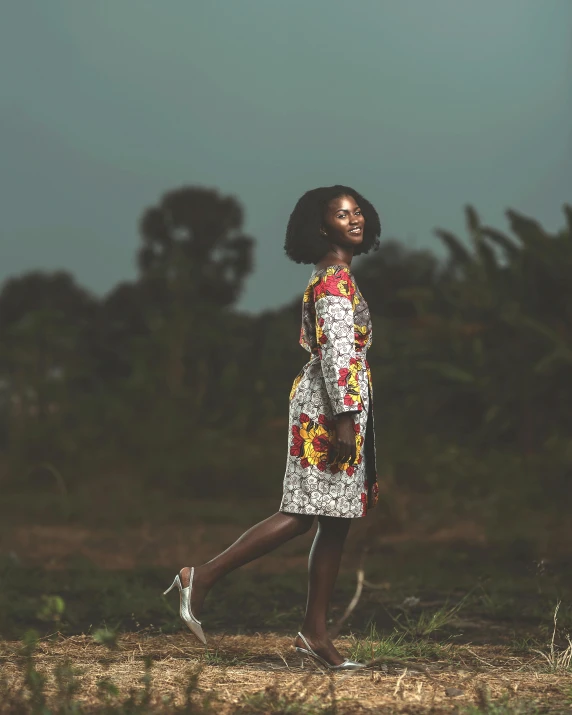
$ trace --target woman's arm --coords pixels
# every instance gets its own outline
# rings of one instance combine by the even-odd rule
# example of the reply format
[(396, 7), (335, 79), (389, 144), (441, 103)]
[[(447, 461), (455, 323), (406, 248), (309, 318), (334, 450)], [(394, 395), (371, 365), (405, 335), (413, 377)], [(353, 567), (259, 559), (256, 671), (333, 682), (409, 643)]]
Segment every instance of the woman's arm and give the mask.
[(326, 273), (314, 287), (314, 297), (316, 316), (316, 333), (319, 355), (327, 391), (330, 399), (333, 414), (337, 416), (344, 413), (360, 412), (363, 408), (358, 375), (358, 362), (355, 352), (353, 297), (355, 289), (351, 276), (344, 267), (331, 274)]
[(337, 454), (329, 455), (328, 462), (349, 463), (355, 466), (356, 454), (356, 426), (353, 414), (360, 412), (363, 408), (358, 376), (358, 364), (355, 353), (353, 298), (356, 289), (347, 269), (340, 269), (332, 274), (326, 273), (314, 288), (318, 350), (325, 382), (335, 420), (336, 441), (332, 448)]

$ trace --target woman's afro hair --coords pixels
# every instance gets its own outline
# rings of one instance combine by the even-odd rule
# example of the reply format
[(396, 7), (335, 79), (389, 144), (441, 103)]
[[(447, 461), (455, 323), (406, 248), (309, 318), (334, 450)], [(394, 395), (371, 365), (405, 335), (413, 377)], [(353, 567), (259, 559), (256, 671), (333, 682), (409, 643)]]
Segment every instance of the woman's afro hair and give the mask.
[(332, 199), (347, 195), (352, 196), (361, 208), (365, 223), (362, 243), (354, 251), (354, 256), (366, 253), (373, 247), (376, 251), (380, 244), (379, 237), (381, 233), (381, 228), (379, 216), (373, 205), (360, 194), (352, 188), (344, 185), (335, 185), (327, 187), (321, 187), (310, 190), (303, 194), (296, 204), (289, 218), (284, 246), (287, 256), (296, 263), (309, 264), (316, 263), (326, 254), (330, 247), (330, 243), (320, 232), (326, 207)]

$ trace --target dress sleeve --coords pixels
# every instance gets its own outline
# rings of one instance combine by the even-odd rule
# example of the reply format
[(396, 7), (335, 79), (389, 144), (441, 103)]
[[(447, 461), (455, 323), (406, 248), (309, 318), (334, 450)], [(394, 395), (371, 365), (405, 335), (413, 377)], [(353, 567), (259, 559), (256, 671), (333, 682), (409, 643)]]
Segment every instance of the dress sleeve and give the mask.
[(328, 269), (314, 288), (314, 296), (316, 319), (316, 336), (319, 356), (326, 387), (330, 400), (333, 414), (338, 415), (347, 412), (360, 412), (363, 408), (358, 377), (358, 362), (355, 352), (354, 319), (353, 303), (355, 288), (351, 275), (344, 267), (334, 271)]

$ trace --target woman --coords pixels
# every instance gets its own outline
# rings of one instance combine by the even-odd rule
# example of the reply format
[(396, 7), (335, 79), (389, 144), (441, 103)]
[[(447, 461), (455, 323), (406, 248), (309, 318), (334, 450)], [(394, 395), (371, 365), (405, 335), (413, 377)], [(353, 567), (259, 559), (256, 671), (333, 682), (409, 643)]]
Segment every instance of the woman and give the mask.
[(180, 593), (180, 615), (193, 633), (206, 644), (199, 617), (206, 594), (218, 580), (233, 570), (273, 550), (294, 537), (308, 532), (317, 516), (318, 527), (309, 558), (309, 586), (304, 624), (295, 641), (296, 651), (313, 658), (331, 670), (354, 669), (364, 665), (343, 659), (328, 636), (326, 625), (327, 610), (339, 568), (342, 551), (352, 518), (361, 517), (377, 502), (377, 491), (371, 373), (365, 355), (372, 341), (372, 326), (368, 307), (356, 284), (350, 265), (352, 258), (379, 246), (380, 222), (375, 208), (351, 187), (337, 185), (309, 190), (299, 199), (289, 219), (285, 244), (286, 254), (297, 263), (315, 263), (303, 300), (300, 343), (312, 356), (294, 380), (289, 400), (289, 445), (282, 501), (278, 512), (252, 527), (226, 550), (205, 564), (182, 568), (165, 594), (177, 585)]

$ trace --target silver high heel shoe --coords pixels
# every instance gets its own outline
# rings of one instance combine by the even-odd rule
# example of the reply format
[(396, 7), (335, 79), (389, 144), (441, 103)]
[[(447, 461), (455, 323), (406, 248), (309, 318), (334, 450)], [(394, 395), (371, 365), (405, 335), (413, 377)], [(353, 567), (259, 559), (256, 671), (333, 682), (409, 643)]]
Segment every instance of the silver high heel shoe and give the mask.
[(184, 621), (191, 631), (205, 646), (207, 642), (201, 626), (201, 622), (194, 617), (191, 610), (191, 595), (194, 573), (194, 567), (191, 567), (189, 586), (183, 588), (179, 574), (177, 574), (172, 584), (167, 590), (163, 592), (163, 596), (167, 594), (177, 585), (180, 593), (180, 618)]
[(339, 665), (333, 665), (329, 663), (323, 658), (313, 651), (305, 637), (298, 631), (298, 635), (306, 646), (306, 648), (302, 648), (298, 646), (295, 647), (296, 651), (305, 656), (309, 656), (326, 668), (330, 670), (354, 670), (366, 667), (365, 664), (347, 659)]

